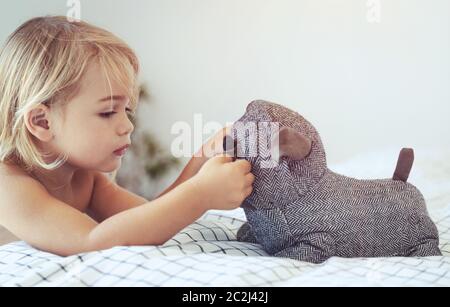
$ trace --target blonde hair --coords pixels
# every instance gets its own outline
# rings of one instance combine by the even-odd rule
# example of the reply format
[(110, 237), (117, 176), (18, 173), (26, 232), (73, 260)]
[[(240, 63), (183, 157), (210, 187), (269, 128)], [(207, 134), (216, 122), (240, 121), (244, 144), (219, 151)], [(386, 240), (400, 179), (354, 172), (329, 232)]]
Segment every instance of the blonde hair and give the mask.
[(58, 16), (49, 16), (31, 19), (19, 27), (7, 40), (0, 53), (0, 163), (16, 163), (29, 172), (37, 166), (49, 170), (53, 170), (68, 160), (66, 155), (58, 157), (53, 163), (47, 163), (43, 157), (46, 153), (39, 152), (25, 124), (25, 116), (27, 112), (40, 104), (50, 105), (62, 105), (76, 95), (86, 68), (91, 61), (97, 60), (105, 73), (107, 80), (111, 84), (110, 74), (117, 83), (125, 89), (133, 107), (137, 104), (139, 89), (137, 78), (139, 71), (139, 63), (135, 54), (126, 43), (111, 33), (105, 30), (81, 21), (69, 22), (66, 17)]

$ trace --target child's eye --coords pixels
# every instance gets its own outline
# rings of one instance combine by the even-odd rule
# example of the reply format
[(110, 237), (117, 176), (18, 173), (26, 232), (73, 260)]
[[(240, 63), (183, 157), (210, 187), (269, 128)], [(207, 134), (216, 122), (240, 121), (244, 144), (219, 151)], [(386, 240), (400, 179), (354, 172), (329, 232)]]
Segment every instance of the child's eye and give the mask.
[[(109, 118), (113, 115), (117, 113), (118, 112), (111, 111), (113, 112), (100, 113), (100, 116), (104, 118)], [(129, 109), (131, 108), (126, 108), (126, 110), (127, 114), (130, 119), (133, 118), (134, 118), (135, 114), (134, 114), (133, 110)]]

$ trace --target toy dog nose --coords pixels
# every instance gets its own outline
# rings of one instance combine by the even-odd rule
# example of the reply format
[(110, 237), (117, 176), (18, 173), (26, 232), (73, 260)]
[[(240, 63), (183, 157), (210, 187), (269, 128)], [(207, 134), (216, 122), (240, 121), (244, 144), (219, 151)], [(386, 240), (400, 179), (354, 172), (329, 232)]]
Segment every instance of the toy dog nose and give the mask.
[(223, 140), (223, 150), (225, 154), (232, 155), (233, 157), (233, 163), (237, 158), (237, 140), (233, 139), (231, 136), (227, 135), (226, 135)]

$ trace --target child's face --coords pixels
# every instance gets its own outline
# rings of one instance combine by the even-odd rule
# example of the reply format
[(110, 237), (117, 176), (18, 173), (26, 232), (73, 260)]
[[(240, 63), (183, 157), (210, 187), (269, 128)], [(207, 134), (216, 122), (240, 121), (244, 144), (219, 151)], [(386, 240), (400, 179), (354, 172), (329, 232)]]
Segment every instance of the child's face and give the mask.
[[(132, 110), (125, 93), (111, 79), (112, 94), (106, 78), (98, 64), (92, 63), (87, 69), (78, 94), (65, 105), (62, 111), (64, 115), (53, 116), (54, 120), (54, 136), (51, 147), (58, 152), (65, 152), (69, 155), (68, 163), (76, 167), (104, 172), (112, 172), (120, 167), (122, 157), (113, 152), (130, 143), (130, 136), (134, 128), (128, 116)], [(115, 99), (111, 102), (111, 94)]]

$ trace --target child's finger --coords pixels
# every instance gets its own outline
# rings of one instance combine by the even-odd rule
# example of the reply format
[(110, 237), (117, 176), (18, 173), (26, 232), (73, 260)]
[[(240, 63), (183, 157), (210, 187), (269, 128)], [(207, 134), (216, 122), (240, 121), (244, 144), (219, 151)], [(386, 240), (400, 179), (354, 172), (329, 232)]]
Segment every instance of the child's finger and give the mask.
[(235, 163), (242, 169), (245, 174), (250, 173), (251, 171), (251, 163), (245, 160), (237, 160)]
[(247, 188), (245, 191), (245, 195), (246, 197), (250, 196), (253, 190), (253, 188), (251, 187)]
[(213, 158), (215, 162), (220, 163), (226, 163), (233, 162), (234, 157), (231, 155), (222, 153), (217, 155)]
[(249, 174), (245, 175), (245, 177), (247, 184), (251, 186), (254, 182), (255, 180), (255, 176), (251, 173), (247, 173)]

